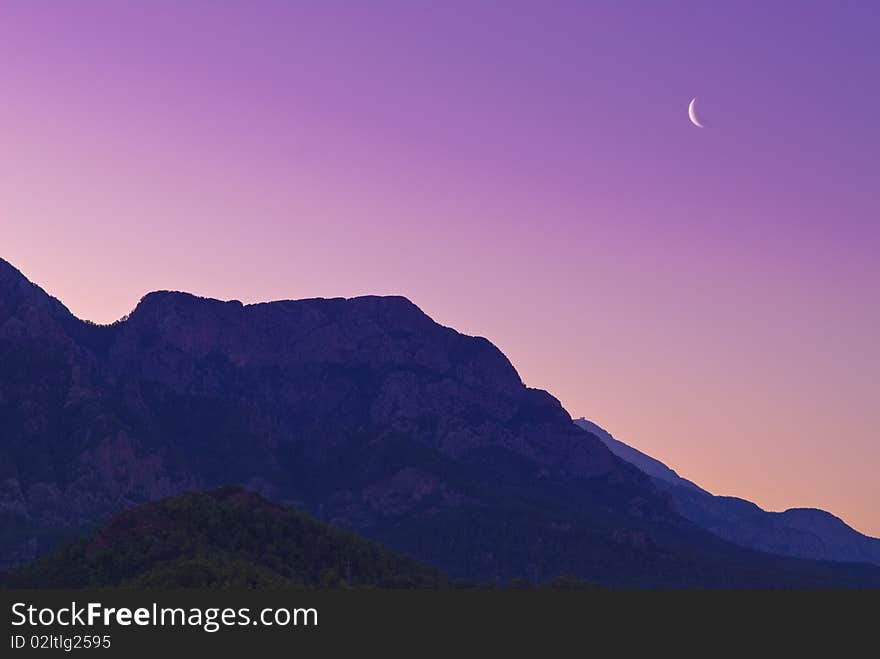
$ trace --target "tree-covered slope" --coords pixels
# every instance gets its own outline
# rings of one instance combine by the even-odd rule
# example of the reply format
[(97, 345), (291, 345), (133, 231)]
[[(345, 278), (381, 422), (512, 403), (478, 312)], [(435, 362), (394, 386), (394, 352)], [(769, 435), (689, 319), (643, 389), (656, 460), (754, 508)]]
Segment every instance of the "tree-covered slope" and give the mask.
[(145, 587), (166, 588), (189, 587), (327, 587), (434, 588), (446, 586), (447, 580), (440, 572), (393, 553), (353, 533), (333, 528), (289, 507), (275, 504), (235, 486), (204, 493), (188, 493), (131, 509), (115, 515), (103, 528), (77, 541), (64, 545), (43, 559), (15, 571), (6, 578), (8, 586), (67, 588), (92, 587)]

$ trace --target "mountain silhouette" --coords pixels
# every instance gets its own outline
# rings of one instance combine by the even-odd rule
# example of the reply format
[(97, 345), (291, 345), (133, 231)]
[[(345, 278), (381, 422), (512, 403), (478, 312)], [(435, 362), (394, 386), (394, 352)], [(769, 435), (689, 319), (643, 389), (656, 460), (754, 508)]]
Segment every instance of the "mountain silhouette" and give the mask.
[(834, 587), (880, 585), (880, 567), (794, 560), (746, 549), (716, 537), (683, 517), (651, 478), (613, 454), (598, 437), (576, 427), (558, 401), (546, 392), (526, 387), (506, 357), (486, 339), (466, 336), (436, 323), (402, 296), (317, 299), (246, 305), (166, 291), (146, 295), (127, 319), (106, 327), (83, 322), (4, 261), (0, 263), (0, 560), (8, 566), (40, 556), (66, 536), (100, 524), (115, 513), (152, 500), (231, 484), (242, 485), (273, 501), (289, 503), (339, 527), (354, 530), (396, 552), (434, 566), (455, 578), (508, 581), (519, 576), (537, 584), (564, 574), (602, 585), (664, 587)]
[(632, 464), (654, 479), (659, 486), (670, 494), (675, 509), (683, 516), (715, 534), (740, 545), (771, 553), (808, 559), (880, 564), (880, 540), (860, 533), (835, 516), (823, 510), (806, 508), (795, 508), (780, 512), (768, 512), (749, 501), (734, 497), (713, 495), (680, 476), (662, 463), (616, 439), (593, 422), (581, 418), (575, 420), (575, 424), (600, 438), (613, 453)]
[(643, 472), (655, 479), (690, 490), (705, 492), (695, 484), (681, 477), (673, 470), (661, 462), (616, 439), (604, 429), (583, 417), (573, 420), (575, 424), (598, 438), (616, 455), (627, 462), (634, 465)]

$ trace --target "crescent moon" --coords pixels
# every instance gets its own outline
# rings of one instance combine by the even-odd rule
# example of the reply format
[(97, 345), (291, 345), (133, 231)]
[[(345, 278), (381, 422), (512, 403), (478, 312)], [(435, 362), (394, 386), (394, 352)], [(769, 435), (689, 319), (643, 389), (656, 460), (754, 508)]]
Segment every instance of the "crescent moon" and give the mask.
[(695, 110), (695, 104), (696, 98), (694, 97), (690, 102), (688, 110), (688, 114), (691, 122), (696, 126), (700, 128), (704, 127), (697, 118)]

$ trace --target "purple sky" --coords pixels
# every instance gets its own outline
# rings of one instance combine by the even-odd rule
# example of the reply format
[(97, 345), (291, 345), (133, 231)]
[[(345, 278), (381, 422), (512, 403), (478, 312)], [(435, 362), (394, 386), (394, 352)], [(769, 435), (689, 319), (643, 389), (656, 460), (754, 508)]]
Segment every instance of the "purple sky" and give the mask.
[[(880, 445), (877, 434), (880, 315), (880, 199), (880, 4), (869, 2), (606, 3), (522, 2), (84, 2), (1, 1), (0, 9), (0, 253), (84, 318), (107, 322), (125, 314), (149, 289), (172, 288), (243, 301), (372, 293), (405, 293), (440, 323), (489, 338), (508, 354), (528, 384), (550, 389), (574, 416), (584, 415), (711, 490), (749, 498), (766, 507), (823, 506), (864, 531), (880, 536)], [(686, 107), (693, 96), (705, 130), (689, 124)]]

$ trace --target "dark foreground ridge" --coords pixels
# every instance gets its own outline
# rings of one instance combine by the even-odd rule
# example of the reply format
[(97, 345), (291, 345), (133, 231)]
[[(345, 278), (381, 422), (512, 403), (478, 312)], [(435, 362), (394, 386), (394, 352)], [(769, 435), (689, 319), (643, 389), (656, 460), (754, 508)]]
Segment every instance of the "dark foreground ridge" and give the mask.
[(0, 562), (7, 566), (33, 559), (57, 544), (60, 537), (98, 526), (116, 512), (179, 493), (239, 484), (273, 501), (289, 502), (326, 522), (358, 532), (396, 552), (434, 566), (457, 579), (506, 582), (519, 577), (538, 584), (564, 573), (601, 585), (647, 587), (880, 587), (880, 569), (867, 566), (800, 561), (747, 550), (722, 540), (682, 517), (650, 478), (609, 451), (599, 438), (576, 427), (558, 401), (546, 392), (526, 387), (506, 357), (486, 339), (466, 336), (436, 323), (401, 296), (300, 300), (253, 305), (204, 299), (181, 293), (160, 292), (147, 295), (127, 319), (108, 327), (84, 323), (5, 262), (0, 263)]
[(236, 487), (228, 487), (205, 493), (188, 493), (125, 511), (114, 516), (102, 529), (56, 550), (47, 557), (14, 572), (5, 581), (10, 587), (71, 588), (131, 587), (136, 588), (297, 588), (314, 587), (443, 588), (449, 583), (439, 571), (393, 553), (353, 533), (335, 529), (289, 507), (268, 502), (260, 496)]

